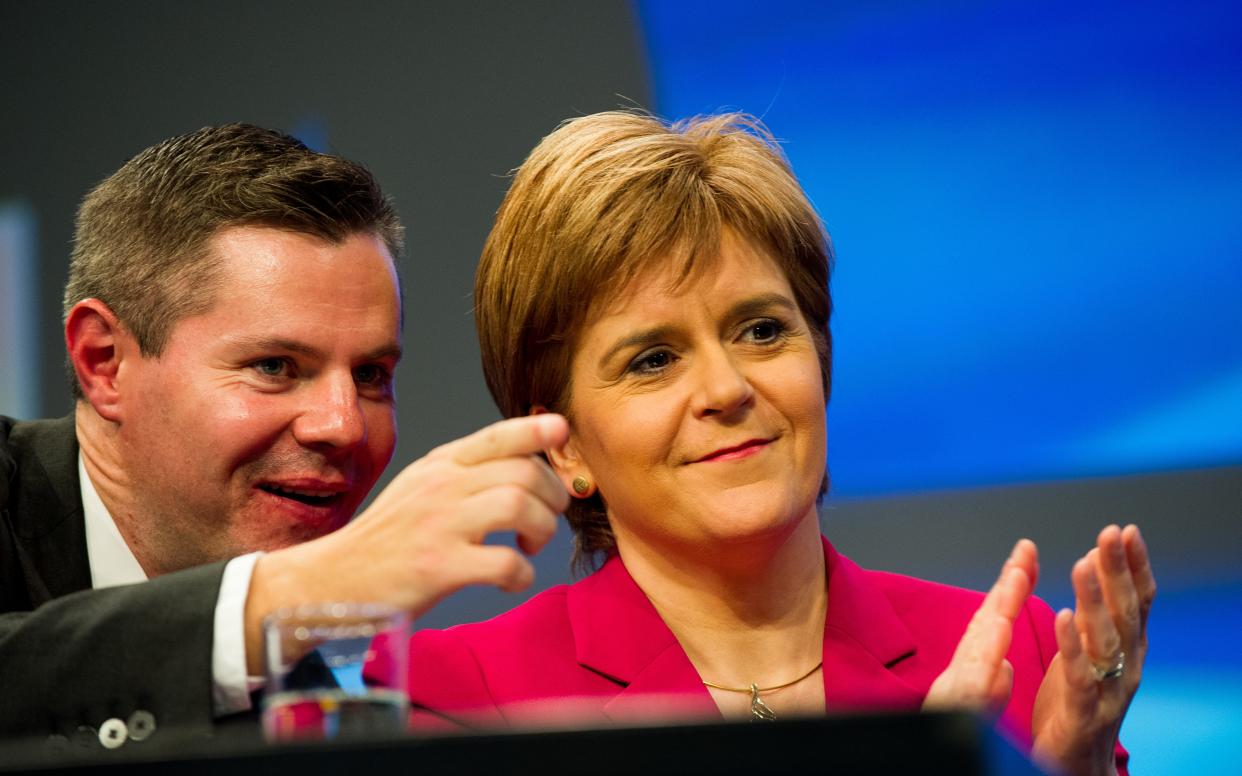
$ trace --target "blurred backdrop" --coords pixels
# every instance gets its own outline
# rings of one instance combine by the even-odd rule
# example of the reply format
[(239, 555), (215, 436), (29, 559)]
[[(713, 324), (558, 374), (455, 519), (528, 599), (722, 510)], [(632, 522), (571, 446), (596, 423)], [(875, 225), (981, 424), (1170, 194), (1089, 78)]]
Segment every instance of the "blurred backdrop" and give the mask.
[[(1242, 759), (1242, 668), (1232, 649), (1242, 638), (1242, 13), (1236, 2), (996, 2), (895, 0), (867, 3), (756, 2), (334, 2), (94, 3), (0, 1), (0, 73), (5, 105), (0, 127), (0, 412), (27, 418), (68, 413), (59, 307), (76, 204), (88, 189), (139, 150), (163, 138), (209, 124), (243, 120), (292, 132), (310, 145), (366, 162), (394, 197), (410, 233), (402, 268), (407, 295), (406, 358), (398, 373), (401, 438), (389, 478), (405, 463), (498, 417), (482, 381), (470, 312), (473, 266), (511, 171), (538, 140), (566, 117), (636, 105), (670, 118), (725, 109), (753, 112), (770, 124), (827, 223), (837, 248), (834, 393), (828, 420), (833, 491), (825, 505), (825, 531), (860, 563), (958, 584), (986, 587), (1017, 536), (1031, 536), (1042, 549), (1040, 593), (1055, 606), (1069, 605), (1068, 568), (1107, 521), (1139, 522), (1153, 550), (1161, 591), (1152, 619), (1149, 667), (1123, 733), (1137, 773), (1228, 772)], [(451, 598), (421, 623), (433, 628), (492, 615), (525, 598), (472, 589)], [(568, 534), (537, 559), (540, 588), (568, 580)]]

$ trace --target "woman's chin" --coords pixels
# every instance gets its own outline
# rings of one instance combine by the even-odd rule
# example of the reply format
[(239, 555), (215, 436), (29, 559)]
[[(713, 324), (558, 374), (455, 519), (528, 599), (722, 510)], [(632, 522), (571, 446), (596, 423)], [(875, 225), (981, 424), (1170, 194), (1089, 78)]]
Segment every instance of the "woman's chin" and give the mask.
[(816, 492), (810, 488), (795, 490), (769, 481), (757, 483), (747, 487), (729, 489), (720, 493), (711, 506), (712, 523), (721, 526), (724, 533), (757, 535), (787, 531), (807, 520), (817, 521)]
[(735, 546), (757, 551), (766, 546), (777, 549), (795, 536), (819, 537), (818, 516), (813, 499), (806, 505), (799, 503), (784, 503), (774, 504), (769, 500), (736, 498), (729, 500), (713, 511), (715, 519), (704, 524), (704, 544), (717, 550)]

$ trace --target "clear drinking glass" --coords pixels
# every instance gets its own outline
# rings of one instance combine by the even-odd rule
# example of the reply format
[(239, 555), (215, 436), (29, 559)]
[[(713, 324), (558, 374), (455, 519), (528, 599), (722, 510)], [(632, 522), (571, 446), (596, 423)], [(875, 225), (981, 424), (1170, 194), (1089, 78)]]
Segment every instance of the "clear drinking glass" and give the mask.
[(390, 736), (406, 729), (408, 709), (406, 687), (408, 616), (383, 605), (359, 603), (307, 604), (277, 611), (264, 620), (266, 687), (264, 695), (263, 728), (268, 741), (311, 740)]

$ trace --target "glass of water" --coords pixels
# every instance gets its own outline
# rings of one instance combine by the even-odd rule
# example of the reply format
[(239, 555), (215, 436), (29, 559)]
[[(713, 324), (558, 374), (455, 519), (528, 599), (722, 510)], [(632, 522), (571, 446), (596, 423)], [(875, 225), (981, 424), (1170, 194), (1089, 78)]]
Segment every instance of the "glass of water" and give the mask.
[(408, 707), (406, 684), (408, 618), (404, 613), (382, 605), (359, 603), (329, 603), (304, 605), (279, 610), (264, 620), (266, 686), (263, 705), (263, 730), (268, 741), (313, 740), (390, 736), (406, 730)]

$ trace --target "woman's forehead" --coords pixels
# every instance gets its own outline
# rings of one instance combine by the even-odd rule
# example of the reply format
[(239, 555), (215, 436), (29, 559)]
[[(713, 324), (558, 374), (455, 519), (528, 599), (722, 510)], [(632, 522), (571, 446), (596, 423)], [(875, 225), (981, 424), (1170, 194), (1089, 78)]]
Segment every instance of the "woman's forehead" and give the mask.
[(718, 245), (708, 249), (679, 248), (623, 265), (611, 281), (598, 285), (582, 323), (583, 327), (588, 327), (602, 319), (619, 314), (629, 307), (639, 297), (649, 298), (653, 295), (676, 296), (710, 276), (712, 270), (719, 264), (720, 254)]
[(704, 294), (712, 294), (722, 289), (725, 282), (730, 286), (769, 285), (765, 280), (775, 277), (788, 286), (788, 279), (783, 267), (771, 257), (770, 253), (752, 241), (727, 231), (718, 245), (709, 249), (672, 251), (644, 262), (633, 269), (629, 277), (599, 288), (582, 324), (582, 330), (590, 328), (601, 321), (625, 313), (638, 300), (649, 303), (659, 299), (674, 304)]

